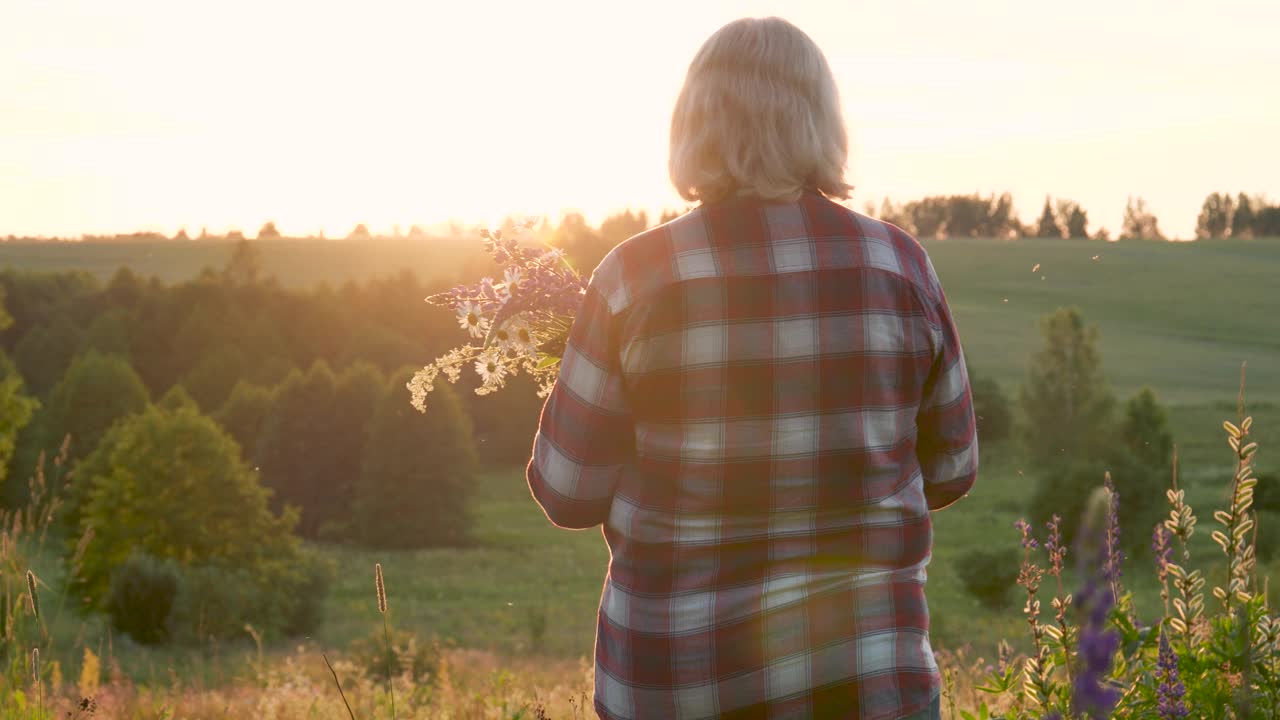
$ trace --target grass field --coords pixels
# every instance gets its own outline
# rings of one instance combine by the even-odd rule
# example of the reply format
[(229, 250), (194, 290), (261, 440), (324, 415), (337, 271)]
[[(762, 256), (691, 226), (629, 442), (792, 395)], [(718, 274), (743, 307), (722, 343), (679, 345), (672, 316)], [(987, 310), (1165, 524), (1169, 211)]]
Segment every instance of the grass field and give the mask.
[[(1150, 384), (1166, 403), (1187, 404), (1217, 402), (1234, 397), (1240, 363), (1248, 360), (1252, 397), (1280, 403), (1280, 273), (1280, 240), (1169, 243), (1025, 239), (1012, 242), (988, 240), (933, 241), (925, 243), (944, 285), (972, 365), (1012, 390), (1023, 376), (1028, 356), (1040, 345), (1038, 318), (1064, 305), (1077, 306), (1100, 331), (1100, 344), (1107, 375), (1117, 390), (1125, 394)], [(332, 285), (410, 270), (425, 278), (463, 253), (457, 241), (441, 240), (429, 262), (427, 249), (438, 241), (381, 240), (365, 243), (326, 241), (279, 241), (260, 244), (263, 272), (289, 286), (308, 287), (324, 281)], [(122, 266), (172, 282), (193, 278), (205, 267), (222, 267), (231, 253), (231, 243), (191, 243), (132, 244), (0, 243), (0, 267), (47, 271), (80, 269), (105, 279)]]

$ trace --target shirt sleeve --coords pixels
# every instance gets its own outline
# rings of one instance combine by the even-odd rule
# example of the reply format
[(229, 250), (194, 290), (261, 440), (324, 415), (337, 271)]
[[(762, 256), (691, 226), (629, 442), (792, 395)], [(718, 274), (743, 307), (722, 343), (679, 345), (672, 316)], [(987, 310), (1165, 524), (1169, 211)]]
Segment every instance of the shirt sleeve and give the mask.
[(965, 495), (975, 483), (978, 466), (978, 445), (972, 393), (959, 338), (947, 303), (939, 288), (937, 301), (932, 305), (930, 321), (934, 337), (934, 359), (924, 386), (923, 398), (918, 417), (918, 436), (917, 453), (925, 483), (925, 496), (930, 511), (947, 507)]
[(572, 325), (555, 384), (543, 408), (527, 473), (529, 489), (552, 523), (563, 528), (584, 529), (603, 523), (608, 517), (618, 479), (635, 460), (634, 425), (621, 372), (618, 349), (614, 336), (615, 324), (609, 305), (592, 277), (581, 308)]

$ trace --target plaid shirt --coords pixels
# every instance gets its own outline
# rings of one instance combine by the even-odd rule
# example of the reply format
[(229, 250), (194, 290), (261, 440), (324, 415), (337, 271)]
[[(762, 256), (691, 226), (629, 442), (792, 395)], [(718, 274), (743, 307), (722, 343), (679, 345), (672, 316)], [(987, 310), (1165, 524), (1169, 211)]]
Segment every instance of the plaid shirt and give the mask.
[(791, 204), (740, 197), (708, 205), (630, 239), (611, 252), (595, 271), (570, 335), (558, 380), (545, 406), (527, 475), (532, 494), (554, 524), (571, 529), (603, 525), (611, 559), (599, 610), (595, 654), (595, 708), (602, 718), (899, 718), (925, 710), (940, 690), (923, 587), (933, 539), (929, 513), (962, 498), (974, 482), (978, 459), (972, 400), (960, 345), (939, 281), (923, 248), (903, 230), (850, 211), (812, 192)]

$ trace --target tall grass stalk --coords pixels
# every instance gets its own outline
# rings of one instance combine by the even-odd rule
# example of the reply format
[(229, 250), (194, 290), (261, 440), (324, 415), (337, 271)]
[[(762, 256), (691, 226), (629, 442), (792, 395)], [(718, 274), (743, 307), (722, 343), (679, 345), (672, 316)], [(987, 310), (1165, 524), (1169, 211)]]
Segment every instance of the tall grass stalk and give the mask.
[(325, 663), (332, 675), (336, 686), (339, 691), (342, 700), (351, 720), (356, 720), (356, 717), (346, 697), (337, 674), (332, 665), (328, 660), (326, 655), (322, 652), (322, 657)]
[(387, 689), (390, 700), (393, 720), (396, 718), (396, 714), (393, 681), (393, 658), (387, 619), (387, 603), (383, 571), (380, 563), (375, 563), (375, 587), (378, 610), (382, 616), (382, 621), (384, 633), (384, 645), (387, 658)]

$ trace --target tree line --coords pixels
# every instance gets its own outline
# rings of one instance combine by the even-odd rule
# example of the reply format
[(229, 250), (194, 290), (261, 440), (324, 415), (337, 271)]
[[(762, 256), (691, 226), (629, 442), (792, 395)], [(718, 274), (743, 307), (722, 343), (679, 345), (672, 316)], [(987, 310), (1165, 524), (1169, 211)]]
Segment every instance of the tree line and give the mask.
[[(1010, 193), (982, 195), (978, 193), (928, 196), (898, 204), (887, 198), (878, 206), (867, 202), (862, 212), (894, 224), (922, 239), (975, 238), (1083, 238), (1111, 241), (1112, 233), (1104, 226), (1091, 231), (1088, 213), (1077, 201), (1047, 196), (1038, 217), (1032, 222), (1021, 221)], [(1195, 239), (1280, 237), (1280, 205), (1272, 205), (1260, 194), (1212, 193), (1205, 198), (1196, 222)], [(595, 246), (607, 248), (651, 226), (646, 212), (628, 209), (608, 216), (593, 228), (579, 212), (563, 214), (558, 225), (547, 219), (538, 231), (543, 238), (557, 238), (584, 250), (584, 257), (604, 256)], [(171, 236), (155, 232), (79, 236), (75, 241), (93, 243), (139, 243), (205, 241), (238, 242), (249, 238), (241, 231), (231, 231), (218, 236), (203, 229), (194, 238), (184, 229)], [(1168, 240), (1143, 197), (1129, 196), (1116, 240)], [(341, 241), (422, 240), (459, 237), (468, 234), (464, 226), (452, 221), (444, 231), (433, 233), (416, 224), (403, 231), (397, 224), (390, 233), (374, 233), (361, 222)], [(254, 239), (274, 241), (327, 239), (325, 235), (289, 236), (282, 234), (271, 220), (261, 225)], [(2, 242), (55, 242), (73, 239), (9, 235)], [(656, 218), (659, 225), (675, 218), (681, 212), (667, 209)]]

